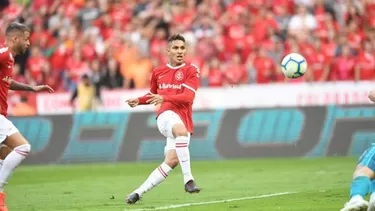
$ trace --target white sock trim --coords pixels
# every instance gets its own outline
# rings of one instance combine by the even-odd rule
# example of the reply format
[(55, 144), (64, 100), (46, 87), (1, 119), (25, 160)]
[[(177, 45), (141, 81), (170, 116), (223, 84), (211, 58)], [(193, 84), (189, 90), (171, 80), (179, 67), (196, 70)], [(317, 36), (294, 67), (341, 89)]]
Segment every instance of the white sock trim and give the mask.
[(179, 136), (175, 138), (175, 144), (176, 148), (187, 147), (189, 146), (190, 140), (189, 136)]
[(24, 155), (22, 156), (27, 156), (31, 150), (31, 145), (29, 144), (25, 144), (20, 146), (19, 146), (15, 148), (14, 147), (14, 151), (18, 153), (19, 154)]

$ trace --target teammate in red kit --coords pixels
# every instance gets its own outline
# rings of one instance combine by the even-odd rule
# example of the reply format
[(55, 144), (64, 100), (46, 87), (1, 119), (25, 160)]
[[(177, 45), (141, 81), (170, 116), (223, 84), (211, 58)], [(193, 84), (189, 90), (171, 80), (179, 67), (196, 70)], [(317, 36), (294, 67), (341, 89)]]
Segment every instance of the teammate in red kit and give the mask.
[(20, 83), (12, 80), (14, 61), (14, 57), (25, 53), (30, 44), (29, 37), (30, 39), (30, 29), (25, 25), (18, 23), (11, 23), (6, 30), (6, 40), (4, 45), (0, 47), (0, 123), (0, 143), (1, 143), (11, 149), (10, 153), (5, 157), (0, 170), (0, 211), (6, 211), (8, 210), (5, 204), (5, 200), (4, 187), (12, 173), (16, 168), (27, 156), (31, 149), (31, 147), (27, 140), (23, 137), (15, 126), (7, 118), (7, 113), (8, 103), (7, 105), (8, 90), (16, 90), (37, 92), (44, 91), (53, 92), (53, 89), (46, 85), (32, 86)]
[(128, 100), (127, 103), (132, 107), (149, 104), (160, 105), (160, 108), (157, 113), (157, 125), (160, 133), (166, 137), (165, 156), (164, 162), (153, 171), (144, 183), (127, 197), (126, 201), (129, 205), (137, 202), (143, 194), (147, 192), (162, 182), (175, 167), (180, 164), (184, 177), (185, 191), (191, 193), (199, 193), (201, 189), (196, 186), (191, 172), (190, 161), (190, 154), (189, 149), (190, 137), (193, 132), (192, 110), (192, 106), (199, 83), (200, 79), (200, 73), (197, 67), (184, 61), (186, 50), (185, 38), (177, 33), (168, 39), (168, 46), (167, 50), (169, 63), (158, 67), (153, 70), (150, 85), (150, 93), (146, 94), (145, 96)]

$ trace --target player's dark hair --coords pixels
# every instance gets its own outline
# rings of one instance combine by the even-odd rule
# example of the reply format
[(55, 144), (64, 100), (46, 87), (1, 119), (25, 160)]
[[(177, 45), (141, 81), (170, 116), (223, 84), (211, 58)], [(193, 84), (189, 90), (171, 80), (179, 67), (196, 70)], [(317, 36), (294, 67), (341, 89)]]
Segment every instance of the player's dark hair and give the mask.
[(186, 42), (184, 37), (182, 35), (178, 34), (175, 34), (173, 35), (168, 38), (168, 43), (170, 43), (176, 40), (179, 40), (185, 43)]
[(18, 31), (21, 32), (31, 32), (30, 28), (27, 26), (23, 24), (16, 22), (14, 22), (10, 24), (6, 29), (6, 35), (7, 37), (10, 33)]

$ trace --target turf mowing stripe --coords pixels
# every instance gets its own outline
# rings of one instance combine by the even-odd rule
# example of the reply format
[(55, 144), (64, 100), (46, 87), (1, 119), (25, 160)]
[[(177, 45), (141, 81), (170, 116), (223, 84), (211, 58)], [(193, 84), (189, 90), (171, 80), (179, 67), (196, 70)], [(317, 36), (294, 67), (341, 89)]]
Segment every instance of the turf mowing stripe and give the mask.
[(272, 197), (286, 195), (297, 193), (298, 192), (282, 192), (280, 193), (268, 194), (264, 195), (254, 196), (247, 197), (235, 198), (223, 200), (208, 201), (204, 202), (191, 203), (181, 204), (171, 205), (159, 207), (152, 208), (136, 209), (126, 209), (123, 211), (145, 211), (160, 210), (173, 209), (185, 207), (195, 206), (202, 205), (215, 204), (229, 202), (246, 200), (259, 199)]

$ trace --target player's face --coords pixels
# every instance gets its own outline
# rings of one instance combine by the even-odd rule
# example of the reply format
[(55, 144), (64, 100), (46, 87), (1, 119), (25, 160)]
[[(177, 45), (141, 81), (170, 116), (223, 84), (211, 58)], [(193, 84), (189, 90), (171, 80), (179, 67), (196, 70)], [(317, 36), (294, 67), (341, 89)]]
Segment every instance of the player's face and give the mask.
[(186, 54), (186, 47), (185, 42), (184, 42), (180, 40), (176, 40), (172, 41), (167, 50), (169, 59), (172, 64), (178, 65), (183, 63), (184, 61), (184, 57)]
[(30, 40), (29, 42), (30, 36), (30, 32), (19, 32), (15, 38), (15, 47), (18, 55), (19, 54), (24, 54), (29, 46), (30, 46)]
[(25, 33), (24, 31), (24, 36), (21, 36), (19, 40), (20, 54), (24, 54), (29, 46), (30, 46), (30, 32), (26, 31)]

